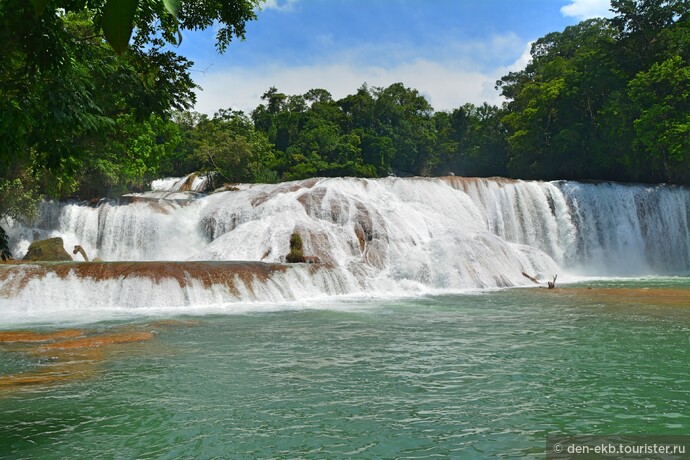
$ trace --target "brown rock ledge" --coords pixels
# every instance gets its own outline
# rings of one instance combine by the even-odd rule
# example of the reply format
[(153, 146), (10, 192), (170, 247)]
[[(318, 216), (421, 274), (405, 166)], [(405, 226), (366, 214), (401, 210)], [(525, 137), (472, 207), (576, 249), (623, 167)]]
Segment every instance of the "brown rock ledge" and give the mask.
[[(12, 287), (21, 289), (32, 279), (40, 279), (51, 273), (62, 279), (73, 276), (83, 279), (98, 281), (113, 279), (145, 278), (158, 282), (174, 279), (182, 288), (195, 281), (202, 283), (205, 288), (215, 285), (224, 285), (237, 294), (235, 284), (238, 279), (250, 287), (255, 281), (264, 282), (276, 273), (283, 273), (290, 268), (283, 264), (246, 261), (162, 261), (136, 262), (127, 261), (113, 262), (34, 262), (14, 261), (0, 264), (0, 282), (13, 278)], [(308, 269), (314, 274), (324, 266), (309, 264)], [(0, 289), (0, 297), (7, 294)]]

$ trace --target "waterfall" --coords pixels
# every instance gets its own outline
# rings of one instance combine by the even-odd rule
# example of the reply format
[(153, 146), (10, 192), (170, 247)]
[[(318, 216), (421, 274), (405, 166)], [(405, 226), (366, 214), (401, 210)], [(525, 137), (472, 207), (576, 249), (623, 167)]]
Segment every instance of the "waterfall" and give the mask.
[(688, 188), (662, 185), (627, 185), (607, 183), (595, 184), (584, 184), (572, 182), (559, 182), (558, 186), (568, 202), (568, 209), (577, 233), (567, 264), (583, 273), (603, 275), (672, 274), (686, 274), (690, 269), (690, 237), (689, 228), (690, 194)]
[(419, 288), (464, 289), (514, 285), (523, 282), (521, 271), (548, 274), (558, 269), (552, 259), (540, 249), (502, 239), (487, 229), (479, 210), (467, 194), (458, 192), (443, 181), (419, 179), (322, 179), (276, 185), (259, 185), (236, 191), (216, 194), (207, 197), (201, 220), (213, 242), (191, 258), (195, 260), (262, 260), (276, 262), (289, 251), (289, 235), (295, 230), (303, 236), (305, 254), (315, 255), (322, 261), (344, 268), (370, 291), (389, 284), (392, 289), (415, 286)]
[[(78, 243), (92, 256), (108, 261), (257, 261), (280, 264), (289, 250), (290, 235), (297, 231), (303, 238), (305, 255), (316, 256), (328, 270), (328, 276), (302, 276), (290, 294), (212, 296), (205, 300), (193, 284), (180, 286), (173, 303), (183, 304), (196, 297), (201, 302), (216, 302), (219, 298), (270, 301), (338, 294), (393, 295), (489, 288), (528, 284), (521, 271), (547, 279), (558, 272), (560, 281), (569, 275), (604, 276), (686, 274), (690, 270), (689, 189), (675, 186), (604, 183), (550, 182), (450, 177), (365, 179), (345, 178), (312, 179), (278, 184), (243, 184), (226, 191), (206, 195), (190, 192), (169, 192), (179, 180), (166, 179), (156, 186), (158, 190), (117, 200), (104, 200), (97, 204), (47, 202), (41, 206), (39, 218), (32, 224), (10, 223), (6, 225), (12, 250), (21, 257), (32, 239), (61, 236), (68, 250)], [(122, 298), (127, 287), (108, 281), (112, 299)], [(0, 283), (0, 296), (13, 292), (7, 275)], [(281, 282), (296, 283), (283, 276), (271, 278), (269, 293)], [(79, 283), (72, 277), (59, 278), (60, 283)]]
[(484, 179), (450, 177), (445, 179), (455, 188), (468, 194), (480, 210), (488, 228), (503, 239), (524, 244), (541, 249), (551, 256), (563, 269), (584, 275), (603, 276), (686, 274), (690, 269), (690, 235), (689, 230), (690, 190), (678, 186), (606, 183), (582, 183), (569, 181), (543, 182), (516, 181), (496, 178)]
[(163, 313), (240, 312), (275, 309), (277, 304), (283, 304), (307, 298), (318, 299), (323, 297), (356, 292), (356, 287), (348, 286), (347, 281), (339, 278), (339, 273), (331, 268), (319, 266), (221, 262), (146, 262), (140, 263), (110, 262), (89, 264), (24, 264), (12, 267), (0, 266), (0, 299), (2, 324), (38, 321), (82, 321), (86, 318), (116, 317), (129, 314), (149, 315)]
[(196, 251), (200, 251), (210, 241), (199, 229), (198, 222), (199, 209), (204, 204), (203, 200), (148, 199), (139, 197), (131, 197), (123, 201), (104, 200), (96, 206), (79, 203), (44, 202), (39, 208), (39, 217), (32, 226), (9, 225), (10, 245), (14, 255), (23, 256), (32, 240), (59, 236), (63, 238), (67, 250), (78, 244), (82, 246), (91, 259), (97, 257), (107, 261), (124, 260), (140, 261), (145, 260), (185, 260)]

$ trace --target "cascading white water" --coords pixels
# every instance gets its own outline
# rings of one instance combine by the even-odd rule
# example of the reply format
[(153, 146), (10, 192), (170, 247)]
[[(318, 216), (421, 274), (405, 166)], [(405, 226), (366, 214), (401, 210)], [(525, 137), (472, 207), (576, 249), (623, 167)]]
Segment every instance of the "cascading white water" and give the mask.
[(141, 315), (216, 312), (233, 313), (262, 310), (269, 311), (296, 300), (315, 299), (357, 292), (357, 286), (349, 286), (336, 270), (318, 268), (301, 264), (289, 266), (269, 265), (260, 271), (255, 264), (243, 263), (235, 265), (223, 264), (215, 266), (211, 263), (174, 265), (170, 268), (169, 263), (156, 263), (153, 268), (148, 268), (146, 263), (138, 265), (126, 264), (124, 268), (118, 268), (118, 263), (81, 264), (75, 267), (48, 265), (22, 265), (9, 268), (0, 266), (0, 317), (2, 326), (9, 323), (79, 321), (135, 314)]
[(584, 184), (572, 182), (560, 182), (556, 184), (566, 198), (570, 216), (577, 233), (566, 265), (586, 274), (609, 275), (667, 274), (684, 274), (690, 270), (690, 192), (687, 188), (662, 185), (627, 185), (606, 183), (596, 184)]
[(63, 238), (67, 250), (78, 244), (82, 246), (89, 257), (112, 261), (121, 260), (184, 260), (207, 245), (209, 240), (200, 229), (198, 224), (200, 208), (204, 205), (203, 199), (183, 202), (160, 199), (151, 200), (135, 197), (135, 201), (128, 200), (123, 204), (105, 200), (96, 206), (74, 203), (63, 203), (47, 202), (40, 205), (38, 221), (32, 226), (13, 225), (9, 227), (10, 245), (14, 255), (23, 256), (32, 240), (58, 236)]
[(447, 183), (437, 180), (384, 179), (380, 180), (324, 179), (271, 186), (265, 185), (209, 196), (202, 212), (202, 222), (214, 241), (198, 254), (192, 256), (193, 260), (255, 260), (278, 261), (289, 252), (289, 236), (294, 230), (301, 234), (304, 241), (304, 252), (346, 270), (370, 291), (431, 288), (465, 289), (515, 285), (522, 282), (521, 270), (536, 273), (550, 273), (557, 269), (550, 257), (538, 249), (504, 240), (488, 231), (476, 206), (468, 196), (449, 187)]
[(158, 179), (151, 182), (151, 190), (155, 192), (170, 192), (189, 191), (202, 192), (207, 191), (210, 185), (210, 181), (212, 174), (202, 174), (192, 173), (180, 178), (173, 177)]
[(606, 276), (684, 274), (690, 271), (690, 190), (678, 186), (604, 183), (582, 183), (566, 181), (547, 182), (530, 182), (499, 179), (466, 179), (446, 178), (454, 187), (467, 192), (482, 212), (488, 228), (501, 238), (539, 248), (549, 254), (565, 270), (591, 276)]
[[(522, 275), (523, 271), (546, 279), (557, 273), (604, 276), (687, 273), (690, 269), (690, 192), (684, 187), (631, 185), (606, 183), (540, 182), (451, 177), (434, 179), (418, 178), (355, 179), (351, 178), (317, 179), (272, 185), (239, 185), (235, 190), (207, 195), (156, 192), (128, 198), (126, 202), (102, 201), (98, 206), (70, 203), (44, 203), (40, 220), (30, 226), (16, 224), (8, 226), (11, 248), (21, 257), (32, 239), (61, 235), (68, 250), (75, 244), (81, 244), (89, 255), (108, 260), (235, 260), (281, 262), (289, 250), (290, 235), (296, 231), (302, 235), (305, 255), (315, 256), (328, 265), (327, 276), (315, 277), (310, 288), (308, 278), (300, 278), (300, 289), (288, 295), (256, 295), (257, 290), (226, 301), (295, 299), (323, 294), (415, 294), (441, 289), (458, 290), (530, 284)], [(143, 300), (153, 291), (148, 280), (139, 289)], [(177, 295), (186, 301), (201, 297), (191, 291)], [(136, 303), (122, 293), (121, 302)], [(130, 287), (121, 287), (112, 292), (129, 292)]]
[(508, 241), (517, 242), (541, 249), (550, 255), (558, 263), (562, 265), (569, 257), (568, 250), (573, 247), (577, 230), (572, 224), (569, 214), (565, 197), (554, 184), (545, 182), (528, 182), (494, 178), (489, 179), (449, 177), (444, 179), (455, 189), (461, 190), (469, 195), (479, 210), (488, 229), (493, 233)]

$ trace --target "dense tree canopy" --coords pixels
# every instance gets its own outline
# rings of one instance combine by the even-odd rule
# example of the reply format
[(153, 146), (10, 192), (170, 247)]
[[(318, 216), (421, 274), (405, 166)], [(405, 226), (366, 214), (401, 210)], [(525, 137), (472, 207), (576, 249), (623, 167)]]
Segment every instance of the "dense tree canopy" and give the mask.
[(315, 176), (354, 175), (358, 176), (455, 174), (487, 176), (498, 175), (529, 179), (582, 179), (690, 183), (690, 19), (687, 0), (614, 0), (611, 5), (616, 15), (611, 19), (591, 19), (544, 36), (533, 44), (530, 63), (523, 70), (506, 75), (496, 83), (506, 100), (504, 107), (465, 105), (449, 112), (436, 112), (418, 91), (398, 83), (385, 88), (361, 87), (356, 93), (336, 101), (326, 89), (315, 89), (301, 95), (287, 95), (272, 87), (263, 95), (263, 102), (251, 113), (255, 129), (264, 134), (276, 150), (268, 164), (278, 179), (287, 180)]
[(172, 153), (180, 140), (179, 128), (169, 120), (173, 110), (189, 110), (193, 105), (195, 85), (189, 75), (191, 62), (166, 48), (166, 44), (178, 43), (180, 29), (201, 29), (218, 23), (217, 48), (222, 51), (235, 38), (244, 38), (246, 22), (255, 18), (256, 1), (251, 0), (178, 2), (169, 0), (0, 0), (0, 137), (2, 141), (0, 156), (0, 188), (7, 197), (0, 206), (0, 216), (7, 215), (20, 204), (41, 192), (52, 196), (81, 195), (115, 192), (139, 188), (158, 173), (160, 162)]
[(179, 2), (175, 0), (0, 0), (0, 217), (30, 214), (37, 196), (88, 198), (144, 188), (152, 178), (164, 175), (182, 175), (195, 171), (213, 173), (216, 183), (245, 181), (272, 182), (318, 176), (363, 176), (456, 174), (470, 176), (505, 176), (534, 179), (582, 179), (690, 183), (690, 0), (612, 0), (613, 19), (591, 19), (542, 37), (533, 44), (530, 63), (523, 70), (507, 74), (496, 84), (506, 101), (502, 107), (466, 104), (453, 110), (436, 112), (422, 93), (399, 82), (386, 87), (361, 86), (355, 93), (336, 100), (327, 89), (316, 88), (299, 95), (283, 94), (275, 86), (265, 91), (260, 104), (249, 114), (222, 109), (212, 117), (192, 112), (195, 85), (188, 73), (192, 63), (165, 46), (179, 42), (179, 29), (198, 29), (217, 24), (217, 48), (222, 52), (234, 38), (244, 38), (246, 22), (255, 18), (255, 0)]
[(690, 52), (690, 3), (686, 0), (613, 0), (612, 5), (615, 16), (610, 20), (600, 19), (590, 20), (548, 35), (535, 42), (532, 48), (532, 60), (524, 70), (507, 75), (498, 83), (508, 101), (503, 121), (508, 131), (509, 155), (508, 167), (511, 174), (527, 178), (554, 179), (607, 179), (636, 181), (689, 183), (688, 117), (690, 113), (688, 104)]

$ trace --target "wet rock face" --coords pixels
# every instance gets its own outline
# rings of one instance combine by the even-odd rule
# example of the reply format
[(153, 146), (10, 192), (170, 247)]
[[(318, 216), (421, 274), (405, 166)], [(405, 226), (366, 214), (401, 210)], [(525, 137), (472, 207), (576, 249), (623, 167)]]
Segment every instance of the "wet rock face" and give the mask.
[(193, 186), (194, 182), (197, 178), (197, 174), (193, 173), (189, 175), (188, 175), (186, 179), (179, 187), (179, 191), (189, 191), (193, 190)]
[(44, 240), (35, 241), (31, 243), (27, 253), (23, 259), (29, 261), (73, 261), (72, 257), (67, 252), (64, 248), (64, 244), (62, 238), (57, 237)]
[(9, 249), (8, 240), (7, 235), (2, 227), (0, 227), (0, 260), (4, 261), (13, 259), (10, 251)]

